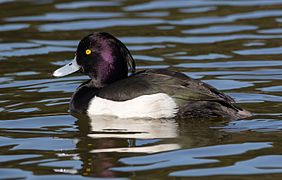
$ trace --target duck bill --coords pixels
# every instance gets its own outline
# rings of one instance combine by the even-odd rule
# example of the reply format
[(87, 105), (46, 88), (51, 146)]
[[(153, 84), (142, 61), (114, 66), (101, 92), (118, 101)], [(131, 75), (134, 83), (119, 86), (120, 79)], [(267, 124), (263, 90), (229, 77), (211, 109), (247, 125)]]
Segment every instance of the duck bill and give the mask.
[(76, 55), (73, 60), (71, 62), (60, 68), (55, 71), (54, 70), (53, 76), (58, 77), (60, 77), (68, 75), (78, 71), (80, 68), (79, 64), (78, 66), (76, 59)]

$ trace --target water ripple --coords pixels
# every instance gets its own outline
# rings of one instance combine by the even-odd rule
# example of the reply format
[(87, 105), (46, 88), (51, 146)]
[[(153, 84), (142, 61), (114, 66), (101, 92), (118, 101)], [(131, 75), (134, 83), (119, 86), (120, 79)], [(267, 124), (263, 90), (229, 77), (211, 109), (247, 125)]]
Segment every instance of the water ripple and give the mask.
[(267, 155), (265, 156), (260, 156), (249, 160), (236, 162), (234, 165), (230, 166), (221, 167), (213, 168), (203, 168), (190, 170), (178, 171), (169, 174), (172, 176), (204, 176), (225, 175), (236, 175), (263, 174), (282, 173), (282, 156), (278, 155)]
[(183, 150), (161, 153), (153, 155), (141, 156), (125, 158), (120, 159), (121, 162), (128, 165), (124, 167), (118, 167), (112, 168), (112, 170), (125, 172), (140, 171), (150, 170), (171, 167), (187, 165), (194, 165), (201, 164), (216, 163), (220, 161), (216, 159), (210, 159), (210, 157), (229, 156), (242, 154), (252, 150), (257, 150), (272, 147), (271, 143), (265, 142), (260, 143), (251, 143), (233, 144), (229, 144), (213, 146)]
[(227, 23), (234, 22), (238, 20), (256, 19), (270, 17), (281, 16), (282, 14), (282, 12), (279, 10), (264, 10), (260, 11), (256, 11), (252, 12), (235, 14), (224, 16), (218, 17), (220, 16), (214, 16), (189, 18), (180, 20), (175, 20), (169, 21), (170, 24), (179, 25), (201, 25), (205, 24), (222, 23)]
[(92, 21), (94, 20), (88, 21), (69, 22), (57, 23), (53, 23), (42, 25), (39, 26), (39, 30), (44, 32), (55, 31), (62, 31), (66, 30), (71, 31), (71, 30), (94, 29), (104, 28), (118, 26), (131, 26), (150, 25), (154, 25), (163, 23), (164, 21), (160, 19), (152, 19), (154, 18), (146, 19), (135, 19), (131, 18), (133, 19), (116, 19), (100, 20)]
[(118, 1), (83, 1), (81, 2), (73, 2), (57, 4), (54, 6), (58, 9), (76, 9), (80, 8), (95, 7), (112, 6), (118, 6), (122, 3)]
[(14, 31), (28, 28), (30, 25), (28, 24), (7, 24), (3, 25), (0, 25), (0, 33), (1, 31), (3, 32), (10, 31)]
[(61, 12), (59, 13), (48, 13), (43, 15), (35, 16), (24, 16), (14, 17), (3, 19), (9, 22), (18, 22), (25, 21), (23, 22), (30, 21), (66, 21), (70, 20), (87, 19), (91, 19), (95, 18), (100, 19), (105, 18), (120, 17), (124, 15), (121, 13), (102, 12)]
[(276, 54), (282, 54), (282, 46), (278, 47), (264, 48), (249, 49), (245, 49), (243, 50), (234, 51), (234, 53), (242, 55), (261, 55)]
[(274, 28), (270, 29), (265, 29), (257, 31), (260, 33), (267, 34), (282, 34), (282, 28)]
[(166, 36), (138, 37), (130, 36), (132, 37), (121, 37), (120, 39), (125, 42), (133, 44), (137, 44), (158, 43), (173, 43), (194, 44), (210, 44), (220, 42), (235, 40), (252, 39), (276, 39), (274, 38), (281, 39), (282, 35), (263, 35), (243, 34), (233, 34), (235, 35), (205, 36), (186, 36), (182, 37), (176, 36)]
[(212, 54), (203, 55), (187, 56), (188, 55), (184, 56), (176, 56), (171, 58), (176, 59), (185, 59), (183, 60), (187, 59), (188, 61), (188, 59), (195, 60), (207, 60), (218, 59), (225, 58), (223, 59), (227, 58), (231, 58), (233, 56), (223, 55), (225, 54), (210, 53)]
[(282, 129), (282, 120), (264, 119), (255, 119), (253, 120), (240, 120), (231, 122), (227, 125), (223, 127), (215, 127), (215, 128), (221, 129), (225, 131), (232, 132), (253, 131), (260, 132), (270, 132), (281, 131)]
[(209, 6), (205, 7), (200, 7), (190, 8), (184, 9), (180, 9), (179, 12), (186, 13), (199, 13), (212, 11), (217, 9), (217, 7), (215, 6)]
[(132, 11), (151, 10), (161, 9), (176, 8), (190, 7), (205, 6), (216, 6), (214, 5), (221, 6), (252, 6), (273, 5), (278, 5), (282, 4), (282, 2), (281, 1), (273, 0), (255, 0), (257, 1), (247, 0), (227, 1), (219, 0), (215, 1), (205, 0), (193, 0), (189, 1), (183, 0), (179, 0), (173, 1), (167, 0), (163, 1), (157, 0), (155, 1), (154, 1), (143, 3), (138, 4), (125, 7), (124, 9), (128, 11)]
[[(50, 137), (40, 137), (36, 138), (0, 138), (0, 146), (6, 145), (5, 146), (9, 145), (13, 145), (12, 151), (17, 150), (40, 150), (51, 151), (49, 150), (55, 151), (70, 150), (75, 149), (75, 144), (72, 139), (61, 139), (57, 138), (57, 139)], [(36, 146), (33, 145), (36, 144)]]
[(75, 52), (76, 49), (74, 48), (60, 47), (56, 46), (56, 47), (51, 46), (47, 46), (45, 47), (41, 47), (29, 49), (20, 49), (13, 51), (0, 51), (0, 55), (6, 57), (19, 57), (23, 56), (38, 55), (47, 54), (51, 52)]
[(0, 123), (0, 127), (3, 129), (41, 129), (41, 130), (48, 127), (65, 126), (70, 126), (72, 122), (73, 124), (75, 120), (75, 119), (68, 115), (63, 115), (61, 116), (51, 116), (37, 117), (25, 118), (14, 120), (1, 120)]
[(222, 25), (220, 26), (210, 26), (206, 28), (202, 28), (196, 29), (186, 30), (182, 31), (183, 33), (192, 34), (217, 34), (226, 33), (237, 32), (249, 30), (254, 30), (258, 28), (256, 26), (246, 25)]
[(220, 62), (202, 63), (184, 63), (176, 65), (175, 66), (175, 67), (179, 67), (196, 68), (214, 68), (221, 67), (228, 68), (247, 67), (267, 67), (276, 66), (280, 66), (282, 65), (282, 61), (276, 60), (278, 61), (274, 61), (268, 60), (270, 61), (262, 60), (260, 61), (238, 61)]

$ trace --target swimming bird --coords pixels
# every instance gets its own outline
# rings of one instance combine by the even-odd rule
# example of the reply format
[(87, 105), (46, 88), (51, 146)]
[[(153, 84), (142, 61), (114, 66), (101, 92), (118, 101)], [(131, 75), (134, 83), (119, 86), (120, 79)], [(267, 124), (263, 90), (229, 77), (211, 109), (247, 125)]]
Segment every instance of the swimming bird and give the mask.
[(79, 71), (91, 78), (80, 85), (72, 96), (70, 103), (70, 111), (79, 114), (84, 113), (90, 116), (96, 116), (103, 115), (116, 116), (120, 118), (172, 118), (176, 117), (185, 118), (198, 118), (221, 117), (231, 119), (245, 118), (251, 116), (251, 113), (236, 106), (234, 99), (211, 86), (199, 80), (193, 79), (180, 72), (173, 71), (166, 69), (149, 69), (135, 72), (135, 62), (128, 48), (118, 39), (109, 33), (103, 32), (95, 32), (83, 38), (79, 43), (73, 60), (69, 63), (55, 71), (53, 75), (57, 77), (64, 76)]

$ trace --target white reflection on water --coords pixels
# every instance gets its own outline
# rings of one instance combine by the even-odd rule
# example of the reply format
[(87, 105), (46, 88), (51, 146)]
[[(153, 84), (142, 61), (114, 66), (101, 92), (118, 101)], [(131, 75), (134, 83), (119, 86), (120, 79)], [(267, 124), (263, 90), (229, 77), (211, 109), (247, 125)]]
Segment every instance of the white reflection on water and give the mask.
[(177, 137), (177, 125), (174, 119), (169, 119), (124, 119), (106, 116), (96, 116), (91, 118), (91, 129), (94, 134), (89, 134), (90, 137), (97, 138), (105, 137), (128, 138), (149, 139), (158, 138), (173, 138)]
[[(143, 139), (153, 139), (176, 138), (178, 135), (177, 123), (172, 119), (123, 119), (114, 117), (104, 116), (92, 116), (90, 124), (91, 128), (91, 133), (87, 136), (94, 138), (120, 138)], [(135, 152), (152, 153), (171, 150), (179, 149), (181, 145), (175, 144), (168, 143), (170, 144), (161, 144), (148, 146), (136, 147), (125, 147), (117, 148), (97, 149), (90, 151), (92, 152)]]

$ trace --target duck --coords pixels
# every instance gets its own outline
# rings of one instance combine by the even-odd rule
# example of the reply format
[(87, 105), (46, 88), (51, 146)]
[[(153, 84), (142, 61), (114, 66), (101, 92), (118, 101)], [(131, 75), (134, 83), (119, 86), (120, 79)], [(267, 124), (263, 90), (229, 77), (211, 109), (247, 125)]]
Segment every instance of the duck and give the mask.
[(90, 77), (90, 79), (84, 82), (79, 86), (71, 97), (69, 109), (71, 113), (82, 114), (86, 114), (89, 116), (112, 116), (120, 118), (188, 118), (192, 119), (197, 118), (211, 118), (216, 117), (220, 118), (235, 119), (250, 117), (252, 113), (237, 106), (234, 99), (208, 84), (196, 79), (191, 78), (183, 73), (166, 69), (147, 69), (136, 72), (136, 65), (133, 57), (124, 43), (109, 33), (105, 32), (95, 32), (81, 39), (79, 43), (73, 60), (64, 66), (54, 71), (53, 76), (60, 77), (68, 75), (78, 71)]

